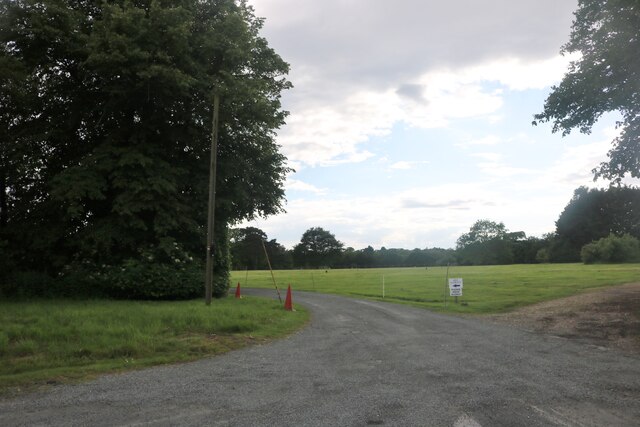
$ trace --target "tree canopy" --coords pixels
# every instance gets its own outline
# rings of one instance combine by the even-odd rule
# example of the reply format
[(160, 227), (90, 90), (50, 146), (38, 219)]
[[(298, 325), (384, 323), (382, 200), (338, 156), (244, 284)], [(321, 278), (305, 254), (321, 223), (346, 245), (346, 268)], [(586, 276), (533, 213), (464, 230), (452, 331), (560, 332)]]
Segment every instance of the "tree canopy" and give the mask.
[(604, 112), (618, 111), (622, 114), (621, 135), (612, 141), (613, 148), (608, 153), (609, 161), (594, 169), (595, 177), (602, 177), (619, 182), (627, 174), (640, 179), (640, 54), (640, 3), (636, 0), (579, 0), (569, 41), (562, 49), (562, 53), (580, 53), (579, 59), (571, 62), (568, 71), (559, 85), (554, 87), (545, 103), (543, 112), (536, 115), (534, 123), (552, 121), (554, 132), (561, 131), (564, 136), (576, 128), (588, 134), (595, 123)]
[(280, 244), (274, 239), (269, 240), (266, 233), (261, 229), (254, 227), (246, 227), (244, 228), (236, 228), (230, 230), (230, 248), (232, 260), (232, 265), (235, 270), (246, 270), (267, 269), (269, 265), (265, 256), (265, 249), (266, 251), (272, 268), (277, 269), (291, 268), (291, 257), (284, 246)]
[(503, 222), (498, 223), (484, 219), (475, 222), (467, 233), (462, 234), (457, 241), (457, 253), (458, 261), (462, 264), (508, 264), (516, 262), (523, 263), (534, 262), (536, 253), (532, 250), (537, 246), (536, 240), (525, 240), (526, 236), (524, 232), (509, 232)]
[(335, 261), (337, 261), (343, 247), (343, 243), (337, 240), (333, 234), (321, 227), (312, 227), (304, 232), (301, 238), (300, 243), (295, 246), (293, 250), (294, 259), (299, 263), (303, 262), (312, 267), (331, 267)]
[(585, 187), (580, 187), (574, 191), (574, 195), (556, 221), (556, 230), (554, 243), (552, 247), (552, 259), (559, 261), (579, 261), (581, 248), (585, 245), (602, 238), (606, 238), (611, 234), (619, 237), (627, 234), (640, 239), (640, 189), (629, 187), (613, 187), (606, 189), (589, 189)]
[(5, 241), (18, 268), (57, 272), (74, 262), (117, 265), (125, 260), (153, 258), (155, 262), (175, 262), (176, 251), (190, 258), (203, 258), (213, 91), (221, 95), (216, 213), (218, 275), (223, 277), (228, 266), (226, 232), (229, 223), (280, 211), (284, 194), (283, 183), (288, 169), (275, 141), (275, 130), (284, 123), (286, 112), (281, 109), (280, 94), (291, 85), (284, 77), (289, 67), (258, 34), (263, 22), (244, 1), (149, 0), (123, 1), (20, 0), (0, 3), (0, 241)]

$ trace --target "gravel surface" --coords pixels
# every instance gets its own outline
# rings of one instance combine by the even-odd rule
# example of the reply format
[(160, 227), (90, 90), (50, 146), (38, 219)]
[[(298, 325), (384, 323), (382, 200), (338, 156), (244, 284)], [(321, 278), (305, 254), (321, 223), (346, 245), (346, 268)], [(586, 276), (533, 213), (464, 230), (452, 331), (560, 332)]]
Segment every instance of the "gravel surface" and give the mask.
[(591, 290), (572, 296), (527, 306), (508, 313), (483, 316), (485, 318), (541, 333), (552, 334), (600, 346), (615, 348), (631, 354), (640, 355), (640, 283), (632, 283), (623, 285)]
[[(294, 304), (303, 304), (312, 311), (312, 322), (306, 329), (288, 338), (270, 344), (252, 347), (192, 363), (159, 367), (117, 375), (108, 375), (86, 384), (57, 386), (47, 392), (0, 401), (0, 425), (237, 425), (312, 426), (316, 425), (355, 426), (375, 425), (430, 426), (640, 426), (640, 359), (635, 356), (557, 337), (537, 334), (483, 320), (452, 317), (410, 307), (310, 293), (294, 293)], [(263, 290), (250, 293), (270, 296), (274, 293)]]

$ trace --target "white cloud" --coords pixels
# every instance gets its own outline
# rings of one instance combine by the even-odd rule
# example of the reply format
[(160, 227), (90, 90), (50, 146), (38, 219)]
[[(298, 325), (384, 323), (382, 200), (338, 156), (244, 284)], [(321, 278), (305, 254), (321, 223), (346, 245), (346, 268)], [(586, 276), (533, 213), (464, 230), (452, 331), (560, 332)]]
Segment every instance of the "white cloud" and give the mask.
[[(365, 161), (373, 155), (359, 147), (374, 137), (389, 135), (396, 123), (403, 122), (415, 128), (446, 128), (455, 120), (473, 118), (483, 118), (490, 123), (495, 123), (503, 104), (504, 91), (489, 84), (501, 85), (512, 90), (523, 90), (551, 84), (561, 79), (567, 59), (557, 56), (550, 59), (527, 63), (510, 59), (455, 70), (443, 69), (424, 73), (412, 83), (398, 83), (398, 88), (381, 90), (374, 87), (353, 92), (346, 89), (343, 97), (335, 97), (334, 93), (311, 96), (315, 101), (308, 103), (300, 99), (291, 106), (292, 111), (287, 125), (280, 133), (279, 140), (287, 157), (298, 164), (313, 166)], [(464, 147), (476, 145), (496, 145), (504, 142), (495, 134), (459, 143)], [(329, 97), (324, 104), (318, 103), (318, 98)], [(310, 83), (313, 88), (319, 85)]]
[(263, 33), (278, 53), (292, 65), (291, 76), (294, 88), (283, 96), (283, 105), (292, 113), (285, 128), (281, 130), (278, 140), (289, 159), (300, 165), (318, 166), (366, 160), (371, 155), (361, 146), (373, 137), (388, 135), (396, 124), (403, 122), (417, 128), (440, 128), (451, 126), (455, 120), (482, 117), (492, 124), (502, 120), (504, 89), (519, 90), (544, 87), (558, 81), (566, 67), (567, 59), (557, 55), (558, 49), (567, 37), (576, 1), (539, 0), (535, 2), (513, 2), (509, 0), (490, 0), (479, 3), (474, 0), (453, 2), (401, 0), (392, 3), (384, 2), (328, 0), (255, 0), (254, 5), (258, 15), (267, 18)]
[[(264, 230), (271, 237), (272, 233), (276, 233), (280, 242), (290, 247), (298, 242), (303, 232), (310, 227), (321, 226), (329, 230), (348, 246), (360, 248), (370, 245), (377, 247), (404, 247), (451, 246), (450, 235), (458, 235), (467, 230), (477, 218), (494, 218), (507, 202), (498, 192), (487, 190), (488, 186), (481, 183), (473, 184), (448, 184), (430, 187), (418, 187), (380, 197), (376, 196), (332, 199), (324, 197), (319, 199), (296, 199), (287, 204), (287, 215), (271, 217), (255, 225)], [(437, 241), (433, 236), (444, 236)]]
[(395, 170), (409, 170), (414, 168), (419, 165), (423, 164), (427, 164), (430, 162), (426, 161), (398, 161), (388, 166), (388, 169)]
[(472, 155), (473, 157), (477, 157), (491, 162), (496, 162), (500, 161), (503, 157), (501, 153), (491, 152), (479, 152), (477, 153), (473, 153)]
[(554, 83), (558, 82), (567, 68), (570, 61), (579, 59), (578, 53), (564, 56), (556, 55), (542, 60), (534, 61), (529, 61), (514, 57), (510, 58), (505, 58), (467, 68), (464, 72), (464, 78), (474, 81), (487, 81), (498, 82), (509, 90), (521, 91), (531, 89), (542, 89), (549, 86)]
[(286, 191), (294, 191), (309, 192), (314, 194), (321, 195), (326, 193), (326, 189), (319, 188), (311, 184), (306, 183), (302, 181), (290, 178), (288, 178), (286, 182), (285, 187)]
[(470, 140), (458, 143), (455, 145), (464, 148), (468, 148), (474, 146), (490, 146), (497, 145), (503, 142), (502, 138), (498, 136), (494, 135), (488, 135), (480, 138), (470, 139)]

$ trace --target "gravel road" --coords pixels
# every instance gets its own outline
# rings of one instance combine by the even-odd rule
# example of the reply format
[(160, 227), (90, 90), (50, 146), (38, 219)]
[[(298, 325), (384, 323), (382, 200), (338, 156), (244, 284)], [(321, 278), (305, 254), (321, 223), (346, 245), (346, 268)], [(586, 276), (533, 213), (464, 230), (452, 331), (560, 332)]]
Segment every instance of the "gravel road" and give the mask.
[[(441, 315), (410, 307), (310, 293), (294, 293), (294, 304), (303, 304), (312, 311), (312, 323), (304, 330), (286, 339), (191, 363), (153, 368), (124, 374), (104, 376), (92, 382), (79, 385), (57, 386), (47, 392), (0, 401), (0, 425), (156, 425), (311, 426), (320, 425), (343, 426), (385, 425), (418, 426), (640, 426), (640, 358), (556, 337), (534, 334), (511, 327), (478, 320)], [(251, 294), (272, 296), (273, 292), (253, 290)]]

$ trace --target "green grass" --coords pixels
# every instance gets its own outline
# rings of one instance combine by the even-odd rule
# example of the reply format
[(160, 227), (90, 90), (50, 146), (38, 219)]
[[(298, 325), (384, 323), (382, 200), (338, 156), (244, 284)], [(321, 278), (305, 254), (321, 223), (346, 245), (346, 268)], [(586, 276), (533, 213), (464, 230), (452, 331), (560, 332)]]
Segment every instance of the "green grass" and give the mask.
[(208, 307), (201, 301), (167, 302), (142, 302), (99, 300), (81, 301), (63, 300), (7, 301), (0, 302), (0, 394), (16, 392), (41, 385), (85, 379), (99, 373), (118, 371), (166, 363), (185, 361), (222, 353), (248, 344), (290, 334), (308, 321), (308, 312), (298, 306), (295, 312), (286, 312), (278, 302), (265, 299), (248, 297), (238, 300), (231, 298), (216, 300)]
[[(463, 297), (459, 298), (460, 304), (452, 304), (454, 298), (448, 297), (446, 311), (458, 313), (496, 313), (539, 302), (569, 296), (589, 289), (640, 281), (640, 264), (589, 265), (577, 264), (538, 264), (529, 265), (450, 267), (449, 277), (460, 277), (464, 279)], [(401, 303), (443, 311), (446, 276), (446, 266), (423, 268), (357, 269), (331, 270), (283, 270), (274, 272), (278, 286), (283, 288), (290, 284), (294, 290), (312, 291), (381, 300), (383, 275), (385, 280), (385, 301)], [(237, 271), (232, 273), (232, 283), (241, 282), (244, 286), (266, 288), (273, 287), (269, 271)]]

